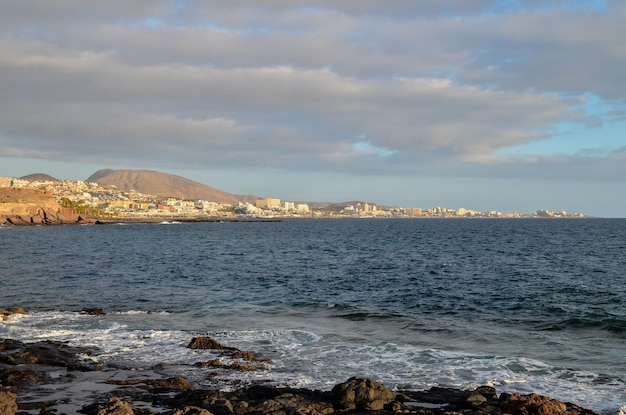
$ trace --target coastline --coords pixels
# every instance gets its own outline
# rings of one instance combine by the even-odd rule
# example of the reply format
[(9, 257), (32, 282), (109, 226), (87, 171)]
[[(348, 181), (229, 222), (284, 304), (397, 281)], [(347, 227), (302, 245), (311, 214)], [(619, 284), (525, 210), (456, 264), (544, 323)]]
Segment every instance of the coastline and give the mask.
[[(233, 385), (229, 390), (197, 389), (194, 384), (176, 372), (181, 369), (164, 362), (144, 370), (131, 370), (121, 367), (104, 367), (88, 357), (98, 351), (53, 341), (22, 342), (10, 339), (0, 339), (0, 413), (5, 415), (26, 414), (150, 414), (154, 413), (183, 415), (202, 414), (309, 414), (366, 413), (384, 414), (403, 413), (429, 415), (460, 413), (467, 415), (502, 414), (525, 415), (594, 415), (593, 411), (549, 397), (535, 394), (499, 393), (492, 387), (486, 386), (465, 390), (436, 387), (423, 391), (406, 391), (390, 390), (375, 380), (356, 376), (325, 391), (276, 386), (266, 383)], [(187, 348), (219, 353), (219, 358), (196, 362), (193, 366), (206, 370), (206, 377), (217, 377), (225, 371), (232, 373), (260, 370), (271, 362), (253, 351), (240, 350), (230, 345), (223, 345), (211, 337), (203, 336), (190, 338)], [(28, 314), (25, 309), (0, 310), (2, 321), (13, 318), (14, 314)], [(105, 311), (96, 308), (81, 311), (86, 314), (97, 315)]]

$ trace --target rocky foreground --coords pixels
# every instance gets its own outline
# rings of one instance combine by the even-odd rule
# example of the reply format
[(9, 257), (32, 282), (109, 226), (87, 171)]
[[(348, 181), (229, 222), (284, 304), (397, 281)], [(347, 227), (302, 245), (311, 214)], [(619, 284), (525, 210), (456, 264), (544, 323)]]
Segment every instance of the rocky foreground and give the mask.
[[(54, 399), (55, 394), (40, 392), (46, 388), (56, 390), (63, 388), (71, 392), (74, 383), (85, 382), (80, 374), (105, 372), (111, 370), (83, 358), (94, 351), (70, 346), (61, 342), (47, 341), (27, 343), (11, 339), (0, 339), (0, 415), (29, 414), (65, 414), (80, 413), (88, 415), (146, 415), (150, 414), (189, 415), (272, 414), (276, 415), (355, 414), (393, 414), (397, 413), (427, 415), (462, 414), (469, 415), (502, 414), (525, 415), (593, 415), (592, 411), (545, 396), (498, 393), (494, 388), (485, 386), (470, 390), (463, 390), (435, 387), (425, 391), (394, 391), (371, 379), (354, 377), (327, 391), (275, 387), (264, 384), (246, 386), (238, 390), (227, 392), (216, 390), (196, 389), (192, 383), (180, 376), (173, 377), (157, 376), (158, 368), (149, 377), (137, 372), (126, 372), (125, 378), (92, 377), (93, 388), (98, 391), (88, 402), (69, 402), (82, 398), (74, 396)], [(193, 337), (187, 347), (194, 349), (209, 349), (220, 353), (221, 358), (196, 363), (194, 366), (207, 369), (207, 376), (214, 376), (217, 370), (232, 370), (239, 371), (260, 370), (263, 364), (272, 363), (254, 353), (225, 346), (210, 337)], [(5, 319), (16, 313), (27, 313), (22, 309), (0, 310), (0, 319)], [(102, 311), (94, 308), (84, 312), (97, 313)]]

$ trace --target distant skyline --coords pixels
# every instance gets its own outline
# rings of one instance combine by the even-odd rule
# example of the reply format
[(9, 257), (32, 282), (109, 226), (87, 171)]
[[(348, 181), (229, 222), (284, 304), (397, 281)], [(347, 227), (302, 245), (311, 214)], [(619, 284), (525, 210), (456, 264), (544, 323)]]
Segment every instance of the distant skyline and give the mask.
[(82, 180), (101, 168), (147, 169), (180, 175), (227, 192), (302, 201), (368, 201), (384, 205), (529, 212), (539, 209), (564, 210), (605, 217), (626, 217), (626, 45), (626, 2), (606, 0), (346, 0), (341, 2), (292, 0), (239, 1), (155, 0), (92, 2), (73, 0), (0, 1), (0, 176), (20, 176), (41, 172), (63, 179)]

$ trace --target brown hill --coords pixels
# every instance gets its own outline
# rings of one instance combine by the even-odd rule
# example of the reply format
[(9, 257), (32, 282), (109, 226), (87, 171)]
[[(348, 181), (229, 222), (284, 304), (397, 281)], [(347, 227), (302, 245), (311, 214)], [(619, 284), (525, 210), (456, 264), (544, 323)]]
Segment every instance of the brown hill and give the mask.
[(46, 181), (59, 182), (59, 180), (47, 174), (41, 173), (36, 173), (25, 176), (19, 178), (21, 179), (33, 181)]
[(143, 170), (131, 170), (125, 169), (119, 170), (106, 169), (98, 171), (85, 180), (89, 182), (95, 182), (104, 185), (114, 185), (119, 189), (127, 191), (132, 190), (142, 193), (156, 195), (160, 197), (174, 197), (182, 199), (199, 199), (214, 202), (223, 202), (232, 204), (236, 204), (240, 201), (255, 201), (258, 197), (250, 196), (234, 195), (180, 176), (153, 171)]

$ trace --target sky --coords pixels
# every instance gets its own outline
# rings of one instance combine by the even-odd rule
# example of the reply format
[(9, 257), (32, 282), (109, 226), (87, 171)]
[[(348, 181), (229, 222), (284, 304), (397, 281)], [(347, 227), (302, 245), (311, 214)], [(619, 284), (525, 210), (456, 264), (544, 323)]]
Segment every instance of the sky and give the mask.
[(0, 0), (0, 176), (18, 177), (33, 173), (46, 173), (60, 179), (84, 180), (99, 169), (146, 169), (180, 175), (228, 192), (297, 201), (363, 201), (392, 206), (531, 212), (544, 209), (606, 217), (626, 217), (626, 19), (626, 0), (261, 0), (109, 0), (105, 2), (74, 0)]

